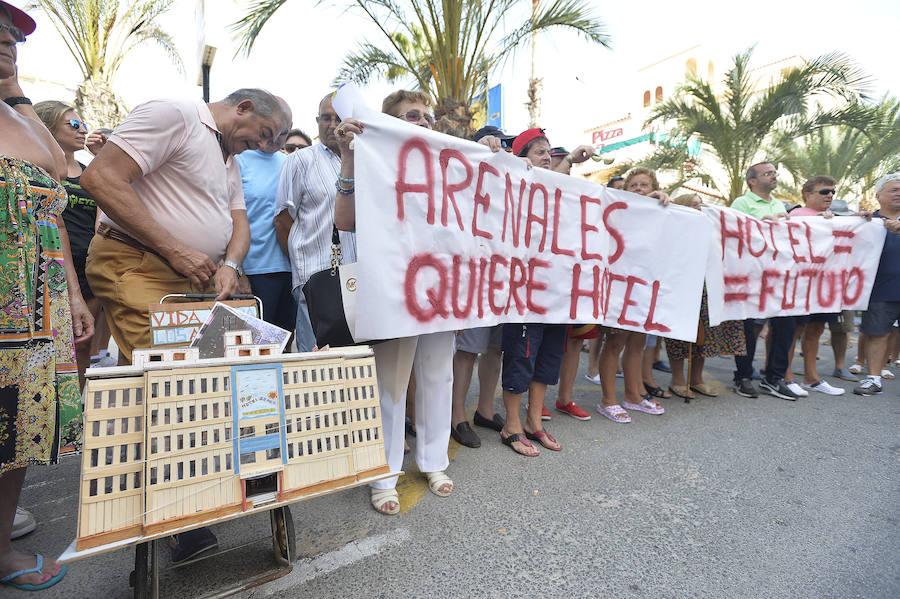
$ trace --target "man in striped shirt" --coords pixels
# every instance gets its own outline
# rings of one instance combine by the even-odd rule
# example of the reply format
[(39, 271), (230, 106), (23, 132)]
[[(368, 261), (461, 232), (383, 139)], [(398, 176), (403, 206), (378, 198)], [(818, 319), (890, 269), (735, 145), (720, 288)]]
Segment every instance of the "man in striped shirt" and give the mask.
[[(295, 340), (299, 351), (311, 351), (316, 343), (310, 322), (302, 287), (312, 274), (330, 267), (334, 208), (335, 183), (339, 175), (341, 161), (335, 130), (340, 120), (332, 106), (332, 94), (328, 93), (320, 103), (317, 118), (319, 135), (317, 143), (290, 154), (282, 166), (277, 196), (274, 223), (278, 240), (291, 262), (293, 293), (298, 305)], [(356, 240), (354, 232), (340, 232), (342, 256), (342, 263), (356, 262)]]

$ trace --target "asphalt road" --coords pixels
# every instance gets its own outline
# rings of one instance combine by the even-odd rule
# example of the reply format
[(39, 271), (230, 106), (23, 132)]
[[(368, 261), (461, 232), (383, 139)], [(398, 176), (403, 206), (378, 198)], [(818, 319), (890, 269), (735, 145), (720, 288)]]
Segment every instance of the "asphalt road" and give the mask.
[[(369, 507), (367, 490), (361, 488), (293, 505), (299, 559), (290, 575), (245, 593), (243, 597), (673, 597), (900, 597), (900, 395), (900, 381), (887, 381), (883, 395), (865, 398), (848, 393), (853, 384), (826, 378), (849, 389), (843, 398), (815, 394), (794, 403), (766, 396), (751, 401), (731, 393), (687, 403), (670, 399), (662, 417), (632, 412), (632, 424), (614, 424), (594, 412), (600, 389), (583, 379), (586, 358), (583, 353), (575, 400), (594, 414), (588, 423), (557, 413), (545, 427), (564, 445), (561, 453), (544, 450), (538, 458), (520, 457), (501, 444), (495, 432), (479, 429), (484, 445), (476, 451), (451, 443), (451, 474), (457, 489), (445, 500), (430, 494), (412, 463), (402, 489), (404, 514), (382, 517)], [(253, 515), (214, 528), (224, 548), (261, 536), (261, 541), (189, 567), (164, 573), (161, 597), (199, 597), (273, 567), (266, 515)], [(59, 555), (75, 536), (78, 460), (70, 458), (57, 467), (30, 469), (20, 503), (38, 517), (39, 530), (14, 543), (17, 549)], [(128, 548), (72, 563), (63, 582), (40, 594), (41, 598), (129, 598), (128, 575), (133, 565), (133, 549)], [(733, 361), (714, 358), (707, 363), (707, 382), (729, 382)], [(822, 345), (819, 372), (832, 372), (830, 347)], [(0, 597), (23, 597), (27, 594), (0, 587)], [(668, 375), (656, 374), (658, 383), (668, 383)]]

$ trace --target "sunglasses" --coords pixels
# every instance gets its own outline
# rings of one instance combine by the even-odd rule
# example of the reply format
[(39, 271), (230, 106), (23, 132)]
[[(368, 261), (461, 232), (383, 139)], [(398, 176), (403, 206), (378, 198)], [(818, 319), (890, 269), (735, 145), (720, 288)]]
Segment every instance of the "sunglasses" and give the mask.
[(817, 191), (818, 194), (824, 196), (830, 195), (834, 195), (837, 191), (834, 189), (822, 189)]
[(83, 127), (87, 131), (89, 130), (88, 126), (85, 122), (74, 119), (69, 119), (68, 124), (73, 130), (78, 131)]
[(301, 144), (285, 144), (284, 148), (287, 153), (293, 153), (294, 151), (308, 147), (307, 145)]
[(0, 31), (4, 30), (9, 32), (17, 43), (25, 42), (26, 37), (22, 30), (15, 26), (14, 25), (0, 24)]
[(424, 119), (430, 127), (433, 127), (435, 123), (435, 119), (433, 115), (416, 110), (411, 110), (397, 116), (397, 118), (401, 118), (411, 123), (417, 123)]

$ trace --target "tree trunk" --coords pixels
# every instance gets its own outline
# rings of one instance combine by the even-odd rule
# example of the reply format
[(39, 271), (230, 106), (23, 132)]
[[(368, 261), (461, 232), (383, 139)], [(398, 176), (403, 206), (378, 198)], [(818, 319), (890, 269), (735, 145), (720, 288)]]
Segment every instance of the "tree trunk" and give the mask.
[(75, 107), (80, 116), (93, 130), (99, 127), (113, 129), (121, 123), (128, 114), (128, 110), (122, 101), (115, 93), (108, 82), (97, 79), (85, 79), (76, 91)]
[(473, 113), (470, 107), (453, 98), (444, 98), (439, 101), (435, 108), (435, 115), (436, 123), (434, 129), (441, 132), (460, 138), (469, 139), (474, 132), (472, 125)]

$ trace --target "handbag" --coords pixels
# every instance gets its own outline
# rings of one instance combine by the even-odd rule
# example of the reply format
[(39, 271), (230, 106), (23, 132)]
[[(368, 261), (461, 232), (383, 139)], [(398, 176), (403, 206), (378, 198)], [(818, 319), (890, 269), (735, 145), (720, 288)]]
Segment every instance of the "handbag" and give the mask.
[[(340, 271), (346, 267), (341, 265), (342, 254), (338, 229), (333, 224), (331, 255), (331, 267), (313, 274), (304, 285), (302, 289), (307, 305), (310, 321), (318, 347), (339, 347), (356, 345), (350, 331), (343, 296)], [(352, 279), (353, 290), (355, 293), (355, 275)], [(355, 300), (351, 305), (355, 309)], [(356, 314), (350, 314), (352, 319)]]

